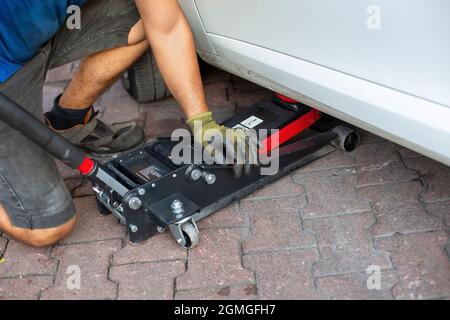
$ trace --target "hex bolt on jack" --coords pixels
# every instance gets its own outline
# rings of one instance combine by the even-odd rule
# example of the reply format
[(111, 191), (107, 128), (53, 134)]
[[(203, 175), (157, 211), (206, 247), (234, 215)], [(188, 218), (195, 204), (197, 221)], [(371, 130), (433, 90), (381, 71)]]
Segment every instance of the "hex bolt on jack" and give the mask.
[(203, 175), (203, 177), (205, 181), (208, 185), (212, 185), (216, 182), (217, 178), (215, 174), (207, 172), (204, 172)]
[(195, 165), (190, 165), (186, 171), (186, 176), (193, 181), (198, 181), (201, 177), (202, 179), (203, 174), (201, 169)]
[(128, 200), (128, 204), (129, 208), (135, 211), (140, 209), (142, 205), (142, 201), (137, 197), (132, 197)]
[(202, 177), (202, 173), (200, 169), (196, 169), (192, 170), (191, 174), (191, 178), (193, 181), (197, 181), (198, 180)]
[(184, 212), (184, 204), (179, 200), (177, 199), (173, 201), (171, 205), (171, 211), (178, 217), (176, 218), (181, 218)]

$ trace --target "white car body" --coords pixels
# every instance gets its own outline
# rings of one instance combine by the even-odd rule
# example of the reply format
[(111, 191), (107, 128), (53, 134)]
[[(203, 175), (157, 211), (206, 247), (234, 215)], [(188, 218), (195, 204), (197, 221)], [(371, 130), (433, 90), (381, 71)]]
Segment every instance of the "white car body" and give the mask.
[(298, 100), (319, 110), (393, 141), (446, 164), (450, 166), (450, 18), (450, 0), (338, 0), (179, 0), (194, 32), (199, 56), (208, 63), (272, 90)]

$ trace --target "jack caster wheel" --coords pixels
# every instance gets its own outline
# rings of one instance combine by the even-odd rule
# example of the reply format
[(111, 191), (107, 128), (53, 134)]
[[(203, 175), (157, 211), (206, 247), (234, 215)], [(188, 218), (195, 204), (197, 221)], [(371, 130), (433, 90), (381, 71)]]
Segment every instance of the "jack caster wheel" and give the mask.
[(355, 150), (359, 145), (360, 141), (360, 137), (358, 133), (354, 130), (344, 126), (337, 126), (332, 130), (338, 137), (330, 143), (335, 147), (346, 152), (351, 152)]
[(181, 226), (181, 229), (186, 242), (187, 243), (183, 246), (187, 249), (192, 249), (196, 247), (198, 245), (199, 241), (199, 232), (197, 228), (191, 223), (187, 222)]

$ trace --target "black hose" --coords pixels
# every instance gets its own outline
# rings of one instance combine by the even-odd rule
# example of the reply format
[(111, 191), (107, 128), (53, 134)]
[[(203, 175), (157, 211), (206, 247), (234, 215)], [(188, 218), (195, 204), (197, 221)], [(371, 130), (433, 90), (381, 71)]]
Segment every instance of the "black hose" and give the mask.
[(79, 148), (75, 146), (51, 130), (42, 122), (9, 98), (0, 92), (0, 120), (16, 130), (55, 157), (74, 169), (79, 168), (85, 157), (85, 153)]

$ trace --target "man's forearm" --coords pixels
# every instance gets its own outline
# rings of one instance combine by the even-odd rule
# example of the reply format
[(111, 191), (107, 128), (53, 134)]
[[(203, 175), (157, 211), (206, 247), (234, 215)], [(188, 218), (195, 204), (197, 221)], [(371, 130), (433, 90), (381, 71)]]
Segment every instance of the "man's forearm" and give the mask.
[(141, 16), (147, 37), (152, 49), (160, 71), (168, 87), (172, 94), (181, 106), (187, 117), (191, 117), (200, 113), (208, 111), (208, 107), (205, 98), (198, 64), (193, 36), (188, 23), (177, 3), (176, 0), (135, 0)]

